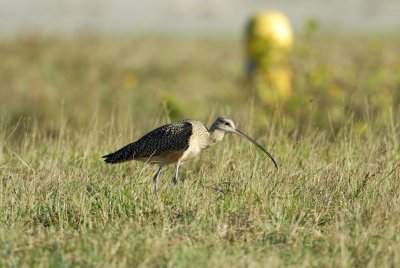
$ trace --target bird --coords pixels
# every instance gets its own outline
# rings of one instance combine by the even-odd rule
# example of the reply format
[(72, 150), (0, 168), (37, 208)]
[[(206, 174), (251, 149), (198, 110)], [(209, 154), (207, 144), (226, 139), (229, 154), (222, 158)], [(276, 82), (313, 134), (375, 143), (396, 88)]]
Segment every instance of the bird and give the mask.
[(151, 131), (136, 141), (131, 143), (112, 153), (102, 156), (107, 164), (115, 164), (133, 160), (144, 162), (159, 166), (153, 178), (153, 184), (154, 192), (158, 191), (158, 180), (164, 165), (175, 164), (174, 173), (172, 181), (175, 186), (178, 182), (178, 173), (180, 165), (199, 154), (201, 150), (205, 149), (219, 142), (224, 138), (225, 134), (232, 133), (236, 134), (248, 140), (262, 150), (272, 161), (276, 169), (278, 169), (278, 164), (270, 152), (253, 139), (238, 129), (237, 130), (234, 121), (223, 116), (218, 116), (209, 129), (200, 121), (188, 119), (175, 122), (161, 126)]

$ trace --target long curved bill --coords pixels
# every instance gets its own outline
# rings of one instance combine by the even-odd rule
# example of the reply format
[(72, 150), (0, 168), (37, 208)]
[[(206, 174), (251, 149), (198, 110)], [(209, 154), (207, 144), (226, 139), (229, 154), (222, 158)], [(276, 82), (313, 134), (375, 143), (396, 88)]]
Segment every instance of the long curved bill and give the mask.
[(248, 136), (239, 130), (235, 129), (234, 133), (235, 133), (244, 138), (248, 140), (258, 147), (259, 148), (264, 152), (267, 154), (274, 164), (277, 170), (278, 168), (278, 167), (277, 163), (273, 157), (266, 149), (253, 139)]

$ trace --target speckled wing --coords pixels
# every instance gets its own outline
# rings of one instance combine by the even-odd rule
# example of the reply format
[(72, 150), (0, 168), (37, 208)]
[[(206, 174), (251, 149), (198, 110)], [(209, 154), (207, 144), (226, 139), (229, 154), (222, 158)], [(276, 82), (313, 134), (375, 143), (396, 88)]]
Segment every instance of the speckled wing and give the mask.
[(148, 133), (138, 140), (132, 143), (127, 145), (113, 153), (103, 156), (103, 157), (107, 163), (118, 163), (136, 159), (140, 159), (153, 157), (162, 156), (186, 150), (189, 145), (189, 140), (192, 134), (193, 127), (189, 121), (184, 120), (162, 126)]

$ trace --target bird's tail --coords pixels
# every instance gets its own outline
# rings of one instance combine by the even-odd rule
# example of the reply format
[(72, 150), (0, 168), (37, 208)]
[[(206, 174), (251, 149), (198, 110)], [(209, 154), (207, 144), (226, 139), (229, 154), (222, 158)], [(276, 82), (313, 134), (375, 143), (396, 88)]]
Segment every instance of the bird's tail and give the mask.
[(121, 163), (124, 162), (134, 159), (135, 152), (134, 147), (134, 143), (131, 143), (120, 149), (115, 152), (102, 156), (102, 157), (106, 163), (111, 164)]

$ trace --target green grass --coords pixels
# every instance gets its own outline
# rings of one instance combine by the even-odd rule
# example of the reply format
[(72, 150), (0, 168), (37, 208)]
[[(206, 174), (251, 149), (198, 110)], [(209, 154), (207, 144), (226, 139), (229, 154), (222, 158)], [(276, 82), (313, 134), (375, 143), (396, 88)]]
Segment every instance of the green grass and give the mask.
[[(400, 88), (399, 37), (332, 37), (299, 39), (292, 56), (295, 93), (286, 103), (262, 105), (242, 76), (242, 54), (239, 40), (211, 38), (159, 37), (145, 36), (134, 39), (84, 37), (68, 39), (33, 37), (0, 40), (0, 267), (94, 267), (126, 266), (131, 267), (299, 267), (395, 267), (400, 265)], [(172, 187), (172, 168), (161, 174), (159, 194), (153, 194), (151, 178), (156, 169), (140, 163), (129, 163), (113, 166), (105, 165), (100, 157), (134, 140), (158, 125), (182, 118), (195, 118), (209, 124), (219, 113), (233, 118), (241, 129), (266, 146), (280, 163), (280, 170), (276, 171), (268, 158), (253, 146), (237, 137), (229, 137), (180, 168), (179, 186)]]

